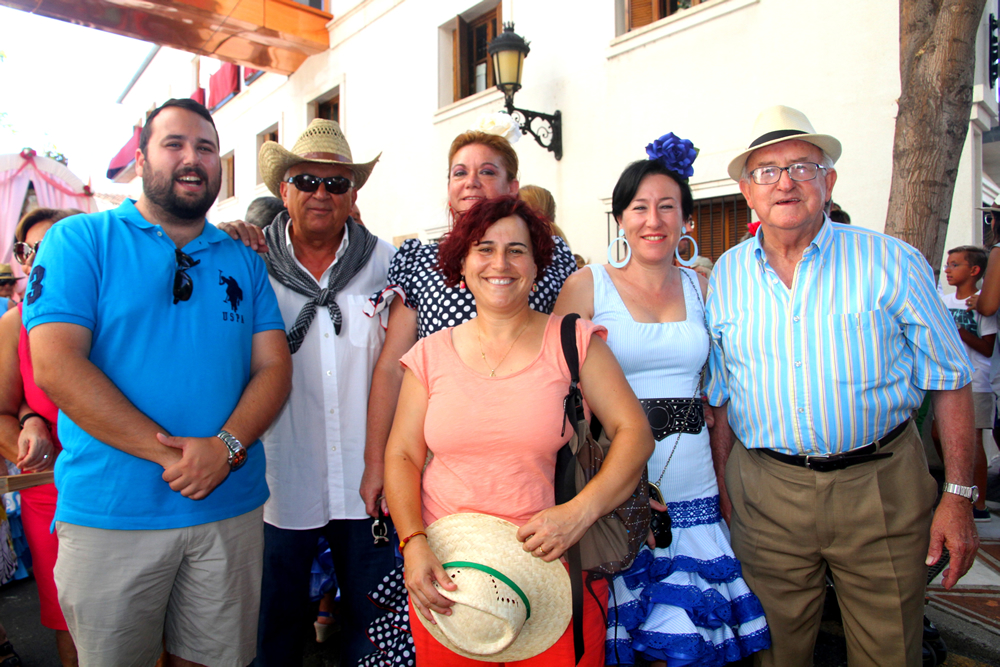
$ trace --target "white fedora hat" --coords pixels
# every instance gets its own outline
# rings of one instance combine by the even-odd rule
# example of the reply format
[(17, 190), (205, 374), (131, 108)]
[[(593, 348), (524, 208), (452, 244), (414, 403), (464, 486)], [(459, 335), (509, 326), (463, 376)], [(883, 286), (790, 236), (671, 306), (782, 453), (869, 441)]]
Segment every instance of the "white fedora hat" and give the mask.
[(752, 152), (760, 148), (789, 140), (800, 140), (813, 144), (825, 152), (835, 164), (841, 155), (842, 149), (840, 142), (831, 135), (817, 134), (807, 117), (801, 111), (785, 106), (777, 105), (766, 109), (759, 114), (754, 125), (753, 134), (754, 139), (749, 143), (748, 148), (731, 161), (728, 167), (728, 173), (733, 180), (739, 181), (746, 161)]
[(272, 141), (265, 142), (261, 147), (259, 154), (260, 169), (263, 181), (275, 196), (281, 197), (279, 184), (290, 167), (304, 162), (343, 165), (351, 168), (353, 175), (353, 187), (357, 190), (363, 186), (380, 157), (381, 153), (372, 161), (365, 163), (354, 163), (349, 145), (338, 123), (334, 121), (316, 118), (299, 137), (291, 151)]
[(437, 624), (430, 623), (420, 612), (417, 616), (430, 633), (442, 644), (460, 655), (488, 662), (508, 662), (527, 659), (543, 652), (552, 646), (567, 629), (572, 615), (569, 575), (560, 561), (545, 562), (525, 551), (516, 536), (517, 526), (500, 518), (484, 514), (461, 513), (438, 519), (426, 529), (429, 545), (458, 588), (454, 592), (438, 588), (440, 594), (455, 602), (449, 615), (433, 614)]

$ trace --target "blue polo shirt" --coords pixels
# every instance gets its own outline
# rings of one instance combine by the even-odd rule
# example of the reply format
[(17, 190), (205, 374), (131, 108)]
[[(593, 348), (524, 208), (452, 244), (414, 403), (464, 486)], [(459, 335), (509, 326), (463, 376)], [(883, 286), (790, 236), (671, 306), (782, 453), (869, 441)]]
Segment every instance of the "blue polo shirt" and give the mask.
[[(27, 285), (23, 317), (27, 330), (50, 321), (77, 324), (93, 331), (90, 357), (132, 404), (174, 436), (214, 437), (234, 410), (250, 377), (252, 335), (285, 327), (263, 263), (254, 253), (207, 222), (201, 235), (181, 249), (200, 263), (186, 271), (194, 282), (191, 299), (172, 304), (176, 266), (175, 245), (161, 228), (146, 221), (129, 199), (114, 211), (70, 217), (55, 225), (45, 236)], [(59, 434), (63, 449), (54, 469), (59, 496), (55, 520), (104, 529), (166, 529), (198, 525), (237, 516), (263, 505), (268, 496), (263, 446), (258, 441), (248, 447), (248, 462), (202, 500), (190, 500), (171, 490), (162, 479), (163, 468), (96, 440), (60, 411)]]

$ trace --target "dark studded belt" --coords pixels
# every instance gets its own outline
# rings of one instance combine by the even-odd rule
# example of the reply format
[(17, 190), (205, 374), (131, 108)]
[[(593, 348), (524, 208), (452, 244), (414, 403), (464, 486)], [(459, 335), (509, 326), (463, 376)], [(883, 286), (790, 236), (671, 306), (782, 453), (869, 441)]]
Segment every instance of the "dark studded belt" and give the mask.
[(911, 420), (905, 420), (880, 439), (868, 445), (847, 452), (825, 456), (807, 455), (790, 455), (767, 449), (759, 449), (762, 453), (774, 459), (788, 464), (806, 468), (819, 472), (827, 472), (834, 471), (875, 460), (888, 458), (892, 456), (892, 452), (879, 452), (880, 447), (885, 446), (903, 433)]

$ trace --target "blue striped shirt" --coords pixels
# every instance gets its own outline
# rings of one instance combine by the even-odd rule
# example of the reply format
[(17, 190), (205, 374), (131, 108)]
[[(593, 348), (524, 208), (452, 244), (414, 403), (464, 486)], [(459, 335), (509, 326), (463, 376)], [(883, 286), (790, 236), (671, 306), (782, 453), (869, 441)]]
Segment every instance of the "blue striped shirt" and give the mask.
[(797, 266), (789, 289), (768, 263), (758, 235), (728, 251), (718, 261), (710, 278), (708, 304), (712, 344), (708, 398), (714, 407), (729, 402), (728, 416), (735, 434), (748, 448), (768, 448), (786, 453), (824, 455), (847, 451), (874, 441), (905, 420), (921, 405), (925, 390), (959, 389), (971, 381), (972, 369), (952, 319), (937, 294), (928, 262), (918, 251), (900, 240), (862, 228), (831, 223), (828, 218)]

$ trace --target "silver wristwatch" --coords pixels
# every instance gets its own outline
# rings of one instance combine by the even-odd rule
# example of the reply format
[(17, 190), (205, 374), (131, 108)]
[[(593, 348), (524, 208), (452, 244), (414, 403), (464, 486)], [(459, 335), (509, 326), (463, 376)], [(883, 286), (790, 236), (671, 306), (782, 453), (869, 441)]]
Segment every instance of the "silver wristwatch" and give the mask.
[(967, 498), (973, 505), (977, 500), (979, 496), (979, 489), (975, 486), (963, 486), (952, 483), (946, 483), (943, 488), (944, 492), (955, 494)]
[(246, 449), (239, 440), (230, 433), (224, 430), (220, 430), (216, 437), (217, 437), (225, 444), (229, 451), (228, 462), (231, 471), (235, 471), (244, 465), (247, 459), (247, 453)]

